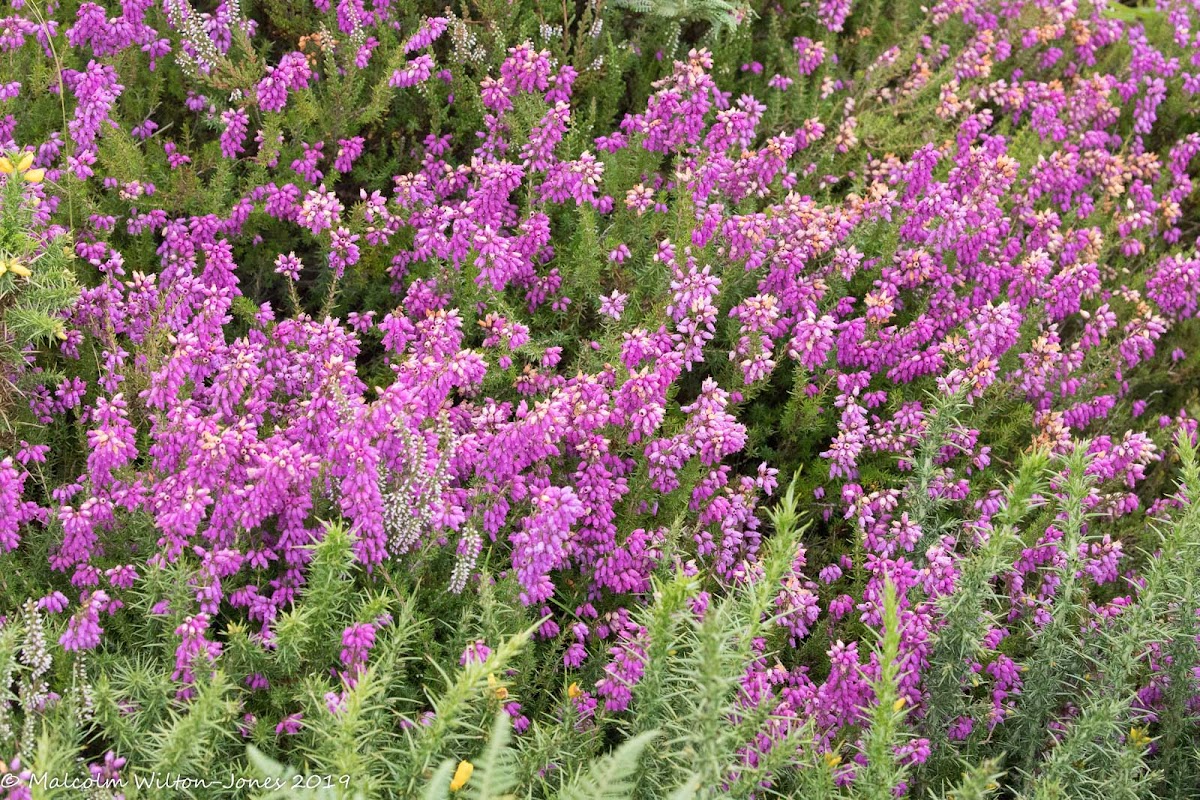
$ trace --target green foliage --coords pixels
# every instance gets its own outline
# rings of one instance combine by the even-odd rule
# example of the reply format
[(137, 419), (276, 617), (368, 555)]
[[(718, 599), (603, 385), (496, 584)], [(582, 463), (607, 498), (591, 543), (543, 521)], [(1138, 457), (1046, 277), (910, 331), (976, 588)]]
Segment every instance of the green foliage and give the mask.
[(723, 0), (612, 0), (615, 7), (655, 16), (668, 20), (700, 20), (709, 23), (716, 34), (735, 27), (746, 14), (750, 13), (748, 8)]
[(895, 751), (903, 724), (905, 699), (899, 694), (897, 683), (899, 676), (897, 661), (899, 655), (900, 629), (896, 591), (894, 586), (889, 580), (885, 585), (883, 604), (883, 627), (877, 647), (881, 674), (874, 684), (875, 702), (871, 710), (869, 727), (861, 750), (868, 764), (855, 784), (856, 793), (867, 800), (886, 800), (894, 795), (896, 788), (904, 778), (907, 770), (896, 760)]
[(31, 176), (40, 184), (41, 178), (22, 161), (22, 155), (15, 153), (4, 159), (10, 170), (0, 191), (0, 453), (12, 445), (16, 438), (14, 414), (26, 383), (28, 352), (66, 338), (63, 316), (79, 296), (73, 268), (74, 256), (72, 245), (65, 235), (47, 241), (35, 235), (31, 220), (35, 207), (40, 201), (38, 187)]

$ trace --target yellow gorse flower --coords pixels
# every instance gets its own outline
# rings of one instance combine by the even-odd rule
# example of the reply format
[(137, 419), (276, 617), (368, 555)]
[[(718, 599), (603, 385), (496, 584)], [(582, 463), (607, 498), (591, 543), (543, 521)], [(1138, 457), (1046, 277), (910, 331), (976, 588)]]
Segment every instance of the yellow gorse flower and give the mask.
[(906, 698), (900, 697), (894, 702), (892, 707), (894, 712), (898, 712), (902, 710), (905, 706), (906, 702)]
[(831, 752), (824, 754), (824, 761), (830, 769), (835, 768), (843, 762), (841, 756)]
[(459, 762), (450, 784), (450, 790), (456, 792), (462, 789), (467, 783), (473, 774), (474, 768), (473, 764), (468, 761), (464, 760)]
[(572, 700), (578, 697), (582, 694), (582, 690), (577, 682), (572, 682), (567, 689), (568, 698), (572, 699)]
[(1151, 742), (1151, 738), (1145, 728), (1135, 727), (1130, 730), (1128, 741), (1134, 746), (1139, 748), (1147, 746)]
[(494, 674), (489, 674), (487, 679), (489, 688), (498, 700), (503, 701), (507, 699), (509, 694), (508, 689), (505, 687), (500, 685)]
[(36, 184), (42, 182), (45, 176), (45, 169), (30, 169), (33, 163), (34, 156), (30, 151), (19, 156), (15, 166), (12, 160), (6, 157), (0, 156), (0, 174), (20, 174), (25, 182)]
[(9, 272), (21, 277), (29, 277), (32, 273), (30, 269), (15, 258), (10, 256), (0, 256), (0, 277)]

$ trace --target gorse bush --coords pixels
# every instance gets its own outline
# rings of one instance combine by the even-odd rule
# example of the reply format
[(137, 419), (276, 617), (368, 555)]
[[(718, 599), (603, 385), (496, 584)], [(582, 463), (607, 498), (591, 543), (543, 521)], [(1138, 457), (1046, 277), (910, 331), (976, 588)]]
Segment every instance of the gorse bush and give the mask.
[(3, 797), (854, 798), (1183, 798), (1200, 796), (1200, 469), (1200, 263), (1194, 178), (1200, 145), (1200, 6), (1181, 0), (1146, 6), (1031, 0), (728, 2), (477, 2), (442, 7), (390, 0), (13, 2), (0, 18), (0, 787)]
[[(35, 186), (45, 179), (45, 169), (32, 167), (33, 155), (27, 153), (13, 160), (0, 155), (0, 174), (8, 176), (3, 189), (3, 204), (0, 208), (0, 406), (6, 422), (10, 419), (9, 413), (21, 400), (23, 365), (32, 348), (66, 337), (66, 327), (61, 317), (78, 296), (75, 278), (69, 264), (74, 255), (71, 249), (61, 238), (40, 243), (31, 225), (37, 202), (25, 202), (23, 189), (28, 185)], [(10, 427), (7, 432), (11, 436), (15, 431)]]

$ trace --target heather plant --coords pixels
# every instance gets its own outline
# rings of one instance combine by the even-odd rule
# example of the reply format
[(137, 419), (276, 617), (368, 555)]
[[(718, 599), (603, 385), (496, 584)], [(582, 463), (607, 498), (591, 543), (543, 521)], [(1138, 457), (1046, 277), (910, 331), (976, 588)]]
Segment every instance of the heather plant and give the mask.
[(1196, 496), (1200, 283), (1195, 196), (1200, 7), (1185, 0), (1132, 8), (1107, 2), (795, 0), (776, 2), (473, 2), (444, 7), (397, 0), (16, 2), (0, 18), (0, 726), (5, 797), (809, 797), (1192, 797), (1200, 794)]

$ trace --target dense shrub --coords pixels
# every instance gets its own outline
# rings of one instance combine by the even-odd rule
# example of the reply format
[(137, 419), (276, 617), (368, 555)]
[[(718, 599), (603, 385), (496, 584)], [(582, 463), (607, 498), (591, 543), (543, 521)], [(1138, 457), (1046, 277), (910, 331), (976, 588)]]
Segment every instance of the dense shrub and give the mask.
[(1035, 0), (697, 2), (481, 2), (446, 8), (388, 0), (63, 3), (13, 0), (0, 32), (0, 724), (5, 797), (393, 797), (1188, 797), (1200, 795), (1200, 524), (1197, 444), (1200, 266), (1193, 163), (1200, 148), (1200, 6), (1175, 0), (1148, 7)]

